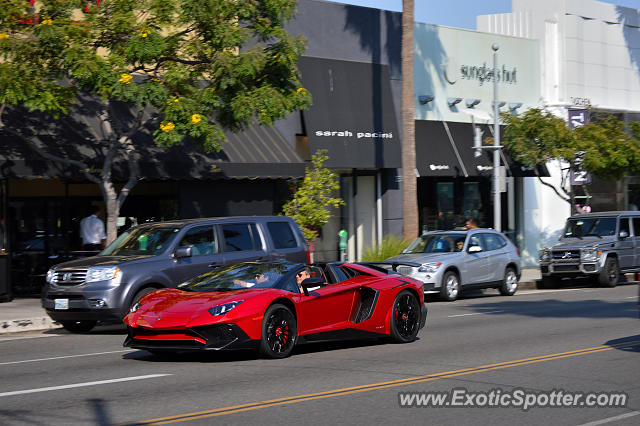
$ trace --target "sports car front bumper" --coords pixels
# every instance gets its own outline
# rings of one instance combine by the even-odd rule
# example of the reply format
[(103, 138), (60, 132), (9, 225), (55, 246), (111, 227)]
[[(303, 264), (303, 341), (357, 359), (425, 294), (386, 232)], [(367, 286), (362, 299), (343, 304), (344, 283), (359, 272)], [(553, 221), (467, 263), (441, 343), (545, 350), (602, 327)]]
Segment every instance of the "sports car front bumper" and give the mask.
[(126, 347), (156, 351), (185, 351), (253, 349), (258, 345), (258, 341), (252, 340), (237, 324), (214, 324), (210, 325), (183, 329), (160, 329), (128, 326), (128, 335), (123, 344)]

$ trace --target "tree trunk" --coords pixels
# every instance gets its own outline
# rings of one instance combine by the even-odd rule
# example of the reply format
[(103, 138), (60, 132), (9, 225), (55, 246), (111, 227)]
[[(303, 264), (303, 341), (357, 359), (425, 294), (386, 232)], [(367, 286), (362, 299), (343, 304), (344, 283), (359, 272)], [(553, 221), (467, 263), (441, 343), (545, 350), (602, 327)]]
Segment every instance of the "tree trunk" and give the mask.
[(118, 199), (118, 195), (112, 182), (105, 182), (104, 185), (105, 189), (104, 194), (104, 199), (106, 206), (106, 224), (107, 244), (109, 244), (117, 238), (117, 218), (119, 217), (120, 203)]
[(419, 231), (417, 197), (417, 178), (415, 173), (416, 167), (415, 144), (415, 114), (414, 91), (413, 84), (414, 78), (414, 0), (403, 0), (402, 35), (402, 99), (401, 103), (402, 127), (402, 177), (404, 238), (412, 240), (418, 236)]

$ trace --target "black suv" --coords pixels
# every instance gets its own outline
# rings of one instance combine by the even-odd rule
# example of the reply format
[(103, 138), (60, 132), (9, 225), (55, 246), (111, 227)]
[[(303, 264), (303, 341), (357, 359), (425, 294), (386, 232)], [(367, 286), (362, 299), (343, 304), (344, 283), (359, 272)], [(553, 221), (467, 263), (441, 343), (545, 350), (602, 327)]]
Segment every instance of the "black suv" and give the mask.
[(126, 314), (130, 306), (146, 294), (159, 288), (174, 287), (183, 282), (217, 267), (247, 261), (287, 260), (293, 262), (308, 262), (308, 248), (301, 230), (292, 218), (281, 216), (250, 216), (240, 217), (193, 219), (141, 224), (126, 231), (97, 256), (79, 259), (55, 265), (47, 272), (47, 283), (42, 295), (42, 305), (52, 319), (61, 323), (65, 329), (74, 332), (85, 332), (91, 330), (98, 321), (120, 321)]
[(640, 268), (640, 211), (628, 211), (626, 212), (607, 212), (576, 215), (567, 219), (565, 230), (558, 243), (550, 247), (546, 247), (540, 251), (539, 259), (543, 285), (547, 287), (557, 287), (563, 277), (590, 277), (603, 286), (613, 287), (618, 283), (621, 273), (636, 273)]

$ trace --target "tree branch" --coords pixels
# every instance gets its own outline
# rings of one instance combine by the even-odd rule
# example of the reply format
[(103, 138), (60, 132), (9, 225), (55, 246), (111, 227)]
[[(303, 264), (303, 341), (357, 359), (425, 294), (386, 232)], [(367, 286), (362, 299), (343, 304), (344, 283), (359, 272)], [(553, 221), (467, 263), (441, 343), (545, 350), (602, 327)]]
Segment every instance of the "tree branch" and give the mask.
[(570, 199), (564, 195), (563, 195), (558, 191), (556, 187), (549, 183), (542, 180), (542, 176), (536, 175), (540, 183), (552, 189), (556, 194), (560, 198), (565, 201), (570, 203)]

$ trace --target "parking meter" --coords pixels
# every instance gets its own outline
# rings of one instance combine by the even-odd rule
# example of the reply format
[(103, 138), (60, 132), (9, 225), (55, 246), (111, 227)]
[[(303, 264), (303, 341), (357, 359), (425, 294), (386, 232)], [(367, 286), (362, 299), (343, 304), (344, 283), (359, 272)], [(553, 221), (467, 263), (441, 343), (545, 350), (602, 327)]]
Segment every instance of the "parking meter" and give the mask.
[(345, 251), (347, 247), (347, 243), (348, 233), (346, 230), (343, 229), (338, 232), (339, 240), (340, 259), (341, 261), (345, 261), (346, 260)]

